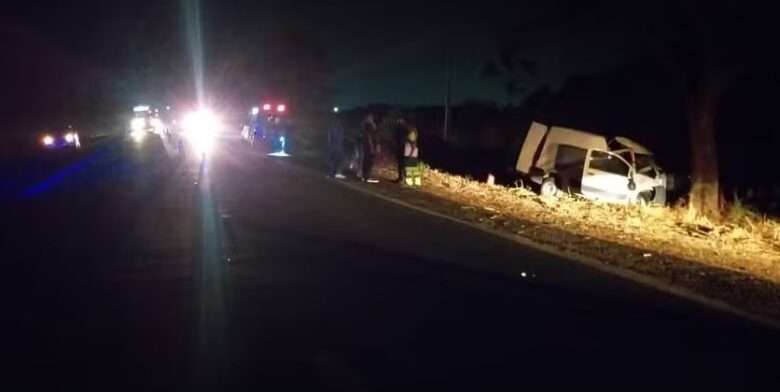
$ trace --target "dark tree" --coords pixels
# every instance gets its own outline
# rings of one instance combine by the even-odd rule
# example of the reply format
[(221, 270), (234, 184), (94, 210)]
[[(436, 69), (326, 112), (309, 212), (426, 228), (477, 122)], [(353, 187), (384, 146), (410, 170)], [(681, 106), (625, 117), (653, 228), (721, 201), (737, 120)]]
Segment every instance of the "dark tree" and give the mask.
[(507, 97), (507, 104), (512, 104), (517, 103), (518, 99), (529, 90), (527, 86), (536, 74), (536, 63), (529, 59), (524, 57), (520, 51), (520, 47), (514, 44), (508, 43), (502, 45), (496, 58), (486, 63), (483, 67), (482, 72), (482, 76), (486, 78), (499, 81), (504, 89)]
[(713, 218), (720, 217), (724, 202), (720, 184), (718, 150), (716, 135), (716, 120), (722, 97), (749, 65), (749, 60), (754, 55), (755, 43), (760, 39), (752, 25), (750, 14), (755, 11), (736, 2), (718, 1), (707, 2), (686, 1), (667, 3), (665, 10), (666, 18), (658, 22), (662, 39), (658, 41), (661, 55), (669, 66), (676, 70), (686, 89), (687, 123), (691, 149), (690, 154), (692, 182), (689, 197), (689, 205), (699, 214)]

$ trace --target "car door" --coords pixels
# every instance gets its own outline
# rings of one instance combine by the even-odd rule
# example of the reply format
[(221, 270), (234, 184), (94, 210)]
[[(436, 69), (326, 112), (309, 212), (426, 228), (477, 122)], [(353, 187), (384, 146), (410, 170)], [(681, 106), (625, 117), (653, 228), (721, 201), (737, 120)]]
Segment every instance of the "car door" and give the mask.
[(587, 158), (583, 173), (581, 191), (584, 196), (591, 199), (615, 202), (626, 202), (630, 200), (633, 193), (630, 185), (631, 181), (631, 165), (619, 155), (608, 151), (589, 149)]
[(585, 162), (587, 158), (588, 150), (580, 147), (560, 144), (557, 150), (555, 164), (555, 173), (558, 187), (565, 192), (569, 192), (580, 193), (582, 184), (582, 175), (584, 168)]

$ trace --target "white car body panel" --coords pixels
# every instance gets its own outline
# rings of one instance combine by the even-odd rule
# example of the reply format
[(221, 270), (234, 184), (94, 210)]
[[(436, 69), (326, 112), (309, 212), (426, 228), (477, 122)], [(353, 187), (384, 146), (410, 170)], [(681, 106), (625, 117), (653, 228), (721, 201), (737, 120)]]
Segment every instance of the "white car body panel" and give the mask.
[[(653, 155), (651, 151), (633, 140), (623, 137), (616, 137), (611, 141), (618, 143), (620, 149), (615, 151), (610, 150), (607, 138), (598, 134), (556, 126), (550, 127), (538, 122), (532, 122), (525, 139), (516, 164), (517, 171), (528, 176), (534, 168), (546, 175), (563, 176), (563, 173), (556, 173), (556, 162), (559, 146), (564, 145), (587, 151), (587, 157), (582, 166), (581, 185), (580, 189), (583, 196), (590, 199), (623, 203), (636, 201), (641, 192), (653, 193), (659, 190), (665, 191), (665, 175), (652, 174), (655, 178), (644, 173), (636, 173), (634, 154)], [(590, 158), (594, 151), (608, 154), (626, 165), (625, 174), (606, 171), (591, 167)], [(542, 177), (534, 175), (532, 180), (542, 183), (536, 177)], [(633, 179), (634, 189), (630, 189), (629, 184)], [(571, 178), (570, 172), (566, 178)], [(661, 173), (654, 170), (653, 173)]]

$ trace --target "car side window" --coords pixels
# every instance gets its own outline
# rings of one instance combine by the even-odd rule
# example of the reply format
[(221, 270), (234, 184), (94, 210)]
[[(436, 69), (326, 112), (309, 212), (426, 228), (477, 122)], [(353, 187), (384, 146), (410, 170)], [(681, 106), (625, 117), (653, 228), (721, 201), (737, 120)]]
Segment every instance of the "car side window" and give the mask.
[(622, 176), (629, 176), (629, 165), (617, 156), (608, 152), (596, 150), (592, 150), (590, 155), (589, 168), (592, 169), (606, 172)]
[(562, 144), (558, 146), (555, 163), (555, 168), (559, 171), (568, 169), (574, 167), (578, 167), (581, 173), (587, 154), (587, 150), (582, 148)]
[(616, 153), (621, 157), (627, 162), (633, 162), (634, 160), (634, 158), (630, 150), (624, 150)]

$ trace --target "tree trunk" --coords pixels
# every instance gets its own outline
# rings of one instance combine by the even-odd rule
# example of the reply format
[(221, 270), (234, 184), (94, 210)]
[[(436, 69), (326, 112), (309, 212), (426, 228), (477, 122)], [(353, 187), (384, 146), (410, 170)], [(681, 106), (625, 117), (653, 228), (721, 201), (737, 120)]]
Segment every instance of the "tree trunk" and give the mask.
[(715, 135), (715, 119), (722, 90), (722, 81), (712, 77), (701, 77), (699, 88), (694, 88), (688, 99), (688, 122), (691, 152), (691, 160), (692, 180), (689, 198), (689, 205), (699, 214), (711, 218), (719, 218), (721, 214), (721, 193), (719, 183), (719, 171), (716, 140)]

